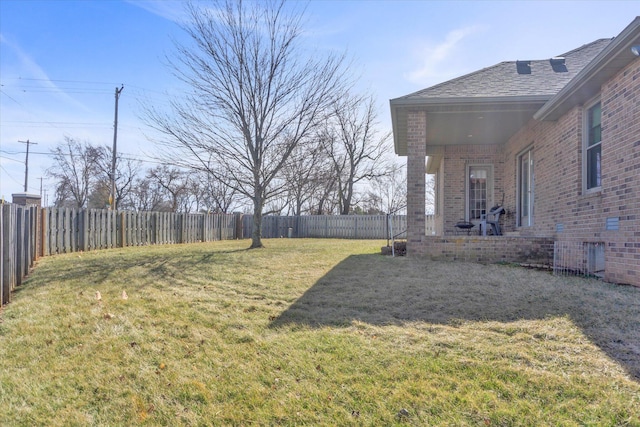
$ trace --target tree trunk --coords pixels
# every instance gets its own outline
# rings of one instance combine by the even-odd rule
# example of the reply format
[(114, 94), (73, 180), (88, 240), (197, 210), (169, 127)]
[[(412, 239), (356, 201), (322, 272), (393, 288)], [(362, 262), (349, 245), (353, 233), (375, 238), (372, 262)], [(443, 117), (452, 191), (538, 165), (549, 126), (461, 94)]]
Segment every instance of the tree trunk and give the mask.
[(341, 210), (340, 214), (343, 215), (348, 215), (350, 211), (351, 207), (352, 190), (347, 189), (347, 191), (345, 192), (340, 192)]
[(260, 248), (264, 247), (261, 241), (262, 217), (263, 203), (261, 198), (256, 197), (254, 200), (253, 225), (252, 237), (252, 241), (250, 249)]

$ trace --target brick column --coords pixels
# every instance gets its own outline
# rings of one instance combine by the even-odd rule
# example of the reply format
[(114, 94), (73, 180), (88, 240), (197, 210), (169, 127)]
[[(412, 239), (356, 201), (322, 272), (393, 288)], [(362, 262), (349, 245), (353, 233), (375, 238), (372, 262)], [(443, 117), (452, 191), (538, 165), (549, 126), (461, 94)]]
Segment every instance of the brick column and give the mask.
[(426, 203), (425, 196), (426, 158), (426, 112), (414, 111), (408, 113), (407, 126), (408, 130), (407, 141), (407, 230), (407, 255), (426, 254), (425, 241), (425, 207)]

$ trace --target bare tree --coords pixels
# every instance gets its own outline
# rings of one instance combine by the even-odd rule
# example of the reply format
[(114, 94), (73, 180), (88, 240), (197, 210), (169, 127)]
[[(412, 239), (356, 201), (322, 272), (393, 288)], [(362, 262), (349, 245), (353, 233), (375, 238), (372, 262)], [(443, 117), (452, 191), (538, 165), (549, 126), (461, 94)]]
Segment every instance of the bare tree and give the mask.
[(310, 197), (309, 197), (305, 211), (312, 215), (324, 215), (335, 214), (339, 212), (339, 205), (336, 188), (337, 184), (337, 179), (332, 161), (328, 156), (323, 147), (321, 151), (319, 160), (314, 169), (312, 179), (308, 189)]
[[(116, 198), (114, 206), (118, 209), (132, 208), (123, 201), (131, 199), (127, 196), (133, 191), (133, 187), (135, 180), (138, 176), (141, 165), (141, 161), (124, 157), (120, 152), (116, 155), (115, 180), (115, 192)], [(101, 183), (100, 188), (108, 188), (107, 192), (102, 191), (97, 194), (95, 198), (98, 205), (102, 207), (108, 203), (111, 190), (110, 188), (112, 168), (112, 148), (107, 146), (103, 146), (99, 148), (100, 150), (100, 158), (97, 165), (99, 170)]]
[(47, 175), (56, 180), (56, 206), (67, 206), (77, 208), (83, 208), (87, 206), (88, 198), (96, 177), (98, 164), (100, 157), (100, 149), (92, 145), (87, 141), (81, 142), (68, 136), (64, 136), (64, 143), (60, 143), (52, 150), (53, 154), (54, 165), (47, 170)]
[(166, 165), (162, 165), (151, 169), (147, 173), (147, 178), (153, 181), (163, 189), (165, 194), (165, 198), (169, 203), (169, 210), (172, 212), (188, 212), (190, 204), (190, 193), (189, 191), (191, 186), (189, 174), (175, 167), (170, 167)]
[(89, 195), (86, 207), (90, 209), (109, 209), (110, 207), (109, 203), (108, 203), (111, 190), (110, 185), (110, 181), (102, 179), (98, 176), (97, 176), (92, 185)]
[(301, 215), (304, 207), (310, 203), (314, 196), (323, 185), (324, 177), (328, 164), (326, 155), (316, 139), (295, 149), (282, 171), (287, 191), (286, 199), (289, 206), (289, 212), (294, 215)]
[(132, 191), (128, 194), (125, 200), (126, 205), (137, 211), (158, 211), (162, 212), (171, 210), (169, 201), (165, 197), (165, 191), (160, 185), (157, 180), (144, 176), (135, 179)]
[(381, 213), (397, 213), (403, 210), (406, 206), (407, 185), (405, 168), (405, 164), (391, 164), (387, 171), (387, 174), (379, 176), (371, 180), (368, 198), (370, 210), (375, 210)]
[[(232, 188), (225, 184), (226, 180), (223, 181), (206, 171), (201, 171), (195, 176), (195, 180), (198, 182), (199, 194), (198, 196), (201, 206), (210, 212), (221, 213), (229, 213), (232, 208), (237, 202), (237, 192)], [(220, 172), (217, 176), (222, 177), (226, 176), (224, 172)]]
[(377, 113), (373, 97), (352, 96), (347, 95), (343, 98), (335, 101), (333, 105), (333, 115), (327, 120), (326, 125), (321, 137), (325, 149), (333, 165), (340, 208), (340, 214), (348, 215), (354, 203), (355, 185), (364, 179), (372, 179), (387, 173), (381, 162), (388, 141), (390, 136), (390, 132), (378, 137), (377, 124)]
[(310, 214), (325, 215), (337, 213), (339, 210), (339, 203), (337, 199), (337, 194), (335, 190), (337, 181), (332, 168), (331, 170), (322, 172), (318, 181), (318, 185), (315, 192), (312, 196)]
[(220, 0), (211, 7), (189, 5), (190, 22), (184, 27), (192, 44), (176, 44), (176, 55), (169, 63), (177, 76), (192, 89), (185, 101), (172, 101), (173, 116), (150, 108), (147, 115), (150, 125), (164, 134), (166, 145), (183, 166), (203, 169), (252, 201), (254, 223), (251, 248), (261, 247), (261, 223), (265, 202), (283, 192), (284, 181), (276, 179), (295, 148), (312, 133), (337, 94), (344, 91), (344, 56), (305, 56), (300, 47), (302, 13), (297, 4), (287, 5), (284, 0), (267, 0), (259, 2)]

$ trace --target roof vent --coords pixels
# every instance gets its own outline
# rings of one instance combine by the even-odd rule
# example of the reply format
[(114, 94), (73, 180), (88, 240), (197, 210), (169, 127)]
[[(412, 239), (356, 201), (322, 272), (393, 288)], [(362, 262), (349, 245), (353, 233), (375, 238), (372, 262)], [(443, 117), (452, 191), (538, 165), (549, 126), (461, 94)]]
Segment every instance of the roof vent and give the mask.
[(517, 62), (516, 60), (516, 65), (518, 74), (531, 74), (531, 61), (522, 61), (518, 60)]
[(551, 66), (554, 72), (568, 72), (568, 70), (565, 63), (565, 58), (563, 57), (554, 57), (549, 60)]

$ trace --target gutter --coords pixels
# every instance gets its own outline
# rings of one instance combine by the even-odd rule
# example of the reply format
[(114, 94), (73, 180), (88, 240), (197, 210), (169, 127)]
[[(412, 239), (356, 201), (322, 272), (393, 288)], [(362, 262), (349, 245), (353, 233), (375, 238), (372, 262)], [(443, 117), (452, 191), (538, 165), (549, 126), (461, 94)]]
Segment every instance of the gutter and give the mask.
[(389, 100), (391, 108), (411, 107), (448, 106), (461, 106), (472, 105), (495, 104), (511, 104), (534, 103), (547, 102), (554, 94), (546, 95), (524, 95), (520, 96), (516, 95), (511, 96), (489, 97), (469, 97), (415, 98), (397, 98)]

